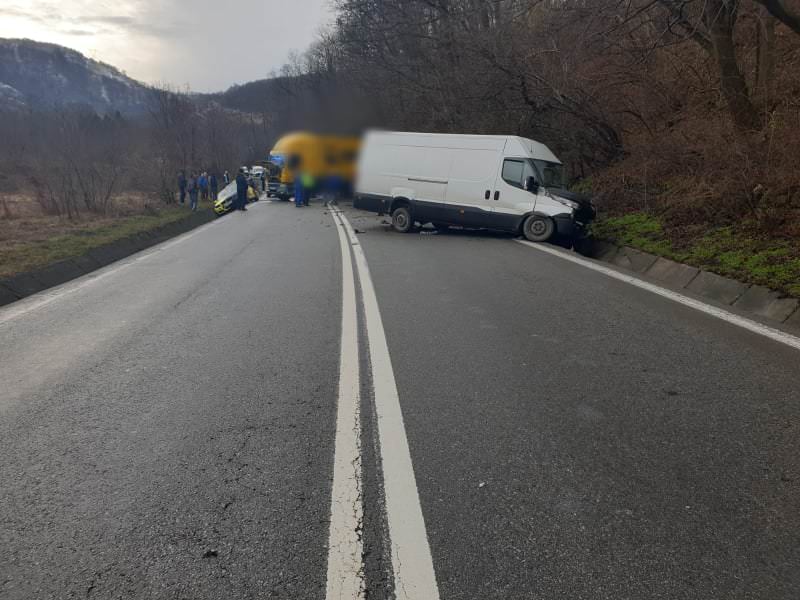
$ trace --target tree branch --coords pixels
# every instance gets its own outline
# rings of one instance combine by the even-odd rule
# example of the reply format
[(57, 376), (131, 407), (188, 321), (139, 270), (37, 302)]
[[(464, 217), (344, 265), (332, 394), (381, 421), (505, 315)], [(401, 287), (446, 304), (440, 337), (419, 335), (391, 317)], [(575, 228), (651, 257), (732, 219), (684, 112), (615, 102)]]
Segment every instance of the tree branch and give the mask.
[(793, 30), (795, 33), (800, 34), (800, 15), (794, 13), (786, 5), (785, 0), (754, 0), (759, 4), (765, 7), (771, 15)]

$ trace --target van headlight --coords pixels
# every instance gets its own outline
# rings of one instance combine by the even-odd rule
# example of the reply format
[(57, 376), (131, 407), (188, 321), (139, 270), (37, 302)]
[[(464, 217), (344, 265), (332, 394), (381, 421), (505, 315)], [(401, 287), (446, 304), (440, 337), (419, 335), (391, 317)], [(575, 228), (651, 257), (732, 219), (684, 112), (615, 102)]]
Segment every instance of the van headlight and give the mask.
[(576, 211), (580, 209), (580, 205), (579, 203), (560, 197), (556, 196), (553, 198), (560, 203)]

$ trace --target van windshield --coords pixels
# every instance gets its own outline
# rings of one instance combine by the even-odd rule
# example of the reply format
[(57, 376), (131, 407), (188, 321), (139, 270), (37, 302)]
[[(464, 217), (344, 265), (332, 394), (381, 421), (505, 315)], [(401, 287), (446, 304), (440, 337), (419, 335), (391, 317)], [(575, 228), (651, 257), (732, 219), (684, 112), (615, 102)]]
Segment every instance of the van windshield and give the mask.
[(563, 165), (557, 163), (541, 160), (533, 160), (541, 176), (541, 182), (545, 187), (564, 188)]

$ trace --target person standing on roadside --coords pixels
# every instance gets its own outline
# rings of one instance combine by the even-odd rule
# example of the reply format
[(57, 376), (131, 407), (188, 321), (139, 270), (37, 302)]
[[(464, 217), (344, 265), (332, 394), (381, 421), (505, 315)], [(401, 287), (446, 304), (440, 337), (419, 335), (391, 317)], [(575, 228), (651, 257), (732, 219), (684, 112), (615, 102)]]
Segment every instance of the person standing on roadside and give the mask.
[(190, 207), (192, 211), (196, 211), (198, 203), (198, 196), (199, 190), (197, 178), (197, 174), (193, 171), (190, 176), (187, 183), (187, 187), (190, 199)]
[(179, 202), (182, 206), (185, 202), (187, 187), (187, 180), (184, 171), (180, 171), (178, 175), (179, 198)]
[(228, 171), (226, 170), (225, 169), (223, 176), (223, 180), (225, 185), (227, 186), (230, 182), (230, 176)]
[(214, 201), (216, 201), (218, 197), (218, 183), (217, 179), (216, 174), (212, 172), (212, 173), (209, 177), (209, 183), (211, 198)]
[(237, 197), (237, 203), (235, 208), (239, 210), (246, 211), (247, 197), (248, 189), (249, 185), (243, 169), (240, 169), (236, 177)]
[(301, 191), (301, 197), (300, 206), (309, 206), (310, 197), (313, 193), (315, 185), (315, 179), (309, 172), (304, 170), (299, 175), (299, 188)]
[(201, 174), (198, 180), (198, 184), (200, 189), (201, 197), (204, 200), (208, 200), (208, 179), (205, 171), (201, 173)]

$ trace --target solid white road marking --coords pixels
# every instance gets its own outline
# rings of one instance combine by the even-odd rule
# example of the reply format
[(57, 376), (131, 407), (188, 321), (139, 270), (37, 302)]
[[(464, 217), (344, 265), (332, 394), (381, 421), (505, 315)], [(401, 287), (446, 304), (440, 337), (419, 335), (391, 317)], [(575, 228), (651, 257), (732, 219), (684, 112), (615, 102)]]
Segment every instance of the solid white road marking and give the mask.
[(365, 255), (349, 222), (341, 211), (332, 206), (332, 211), (338, 216), (346, 231), (351, 244), (361, 286), (374, 390), (389, 536), (396, 598), (408, 600), (438, 600), (439, 595), (417, 487), (389, 352), (378, 304)]
[(190, 239), (209, 227), (219, 224), (219, 219), (202, 225), (190, 231), (139, 252), (73, 280), (47, 290), (42, 291), (13, 303), (7, 307), (0, 308), (0, 325), (39, 309), (65, 296), (70, 295), (120, 272), (130, 266), (153, 256)]
[(722, 320), (796, 349), (800, 349), (800, 338), (779, 330), (735, 314), (654, 284), (645, 281), (634, 276), (623, 273), (596, 263), (590, 260), (560, 251), (542, 244), (533, 243), (526, 240), (516, 240), (517, 242), (538, 250), (558, 257), (604, 274), (610, 277), (648, 291)]
[(360, 382), (358, 333), (355, 283), (349, 245), (343, 227), (337, 223), (342, 259), (342, 309), (339, 384), (329, 539), (326, 600), (354, 600), (364, 598), (365, 592), (361, 533), (363, 512), (361, 492), (360, 415)]
[[(60, 298), (74, 293), (86, 287), (96, 283), (125, 269), (131, 265), (147, 259), (186, 241), (199, 234), (209, 227), (230, 221), (216, 219), (177, 236), (96, 270), (76, 279), (50, 289), (42, 291), (13, 303), (7, 307), (0, 307), (0, 325), (41, 308)], [(271, 201), (257, 201), (249, 205), (254, 208), (271, 203)]]

